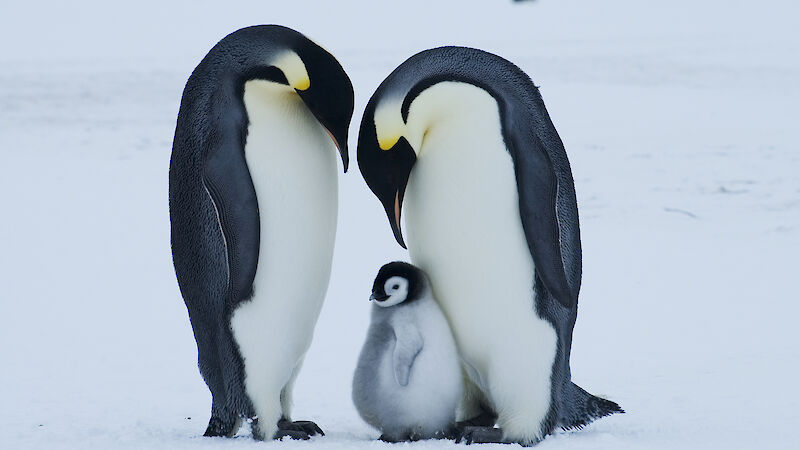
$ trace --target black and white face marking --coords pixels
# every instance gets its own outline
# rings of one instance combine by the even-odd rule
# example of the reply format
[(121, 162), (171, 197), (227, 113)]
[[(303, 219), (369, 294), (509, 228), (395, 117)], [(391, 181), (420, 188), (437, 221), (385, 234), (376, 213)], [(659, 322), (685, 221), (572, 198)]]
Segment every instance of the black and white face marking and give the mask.
[(374, 301), (376, 305), (383, 307), (388, 307), (413, 301), (421, 297), (427, 285), (427, 279), (424, 273), (416, 267), (410, 264), (402, 262), (392, 262), (383, 266), (376, 277), (370, 298), (370, 301)]
[(382, 307), (388, 307), (396, 305), (405, 301), (408, 296), (408, 280), (400, 276), (394, 276), (385, 281), (384, 288), (385, 295), (381, 296), (372, 295), (370, 300), (374, 300), (376, 304)]

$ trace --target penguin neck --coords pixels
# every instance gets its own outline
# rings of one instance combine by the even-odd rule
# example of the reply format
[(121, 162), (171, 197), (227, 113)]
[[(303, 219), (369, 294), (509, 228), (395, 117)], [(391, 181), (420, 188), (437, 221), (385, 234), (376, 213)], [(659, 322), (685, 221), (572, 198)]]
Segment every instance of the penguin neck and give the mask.
[(302, 100), (294, 89), (287, 85), (280, 83), (265, 80), (253, 79), (245, 82), (242, 95), (249, 115), (263, 111), (265, 106), (269, 105), (274, 108), (274, 105), (286, 105), (297, 109), (297, 103), (302, 102)]
[[(492, 120), (495, 116), (499, 116), (499, 109), (496, 100), (486, 91), (472, 84), (454, 81), (444, 81), (431, 86), (420, 93), (410, 104), (406, 125), (406, 138), (419, 156), (426, 147), (426, 139), (433, 133), (445, 128), (459, 133), (468, 133), (485, 128), (487, 124), (487, 119)], [(499, 124), (491, 123), (493, 127)]]
[(403, 322), (408, 321), (417, 321), (420, 315), (428, 314), (430, 308), (438, 308), (430, 294), (426, 294), (414, 299), (413, 301), (408, 301), (389, 307), (382, 307), (376, 304), (372, 305), (371, 320), (372, 323), (387, 323), (393, 325), (399, 321)]

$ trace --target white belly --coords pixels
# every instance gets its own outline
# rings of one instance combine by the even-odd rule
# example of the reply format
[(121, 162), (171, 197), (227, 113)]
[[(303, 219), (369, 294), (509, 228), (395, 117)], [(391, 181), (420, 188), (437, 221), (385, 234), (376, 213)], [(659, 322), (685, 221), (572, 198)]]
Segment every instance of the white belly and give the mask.
[(245, 155), (258, 200), (260, 220), (260, 247), (252, 300), (245, 302), (234, 311), (231, 322), (233, 333), (244, 361), (246, 389), (264, 426), (271, 427), (277, 421), (280, 410), (281, 390), (292, 381), (310, 343), (329, 280), (337, 217), (337, 178), (336, 149), (331, 139), (294, 91), (286, 86), (264, 81), (248, 81), (245, 85), (244, 100), (249, 119), (249, 125)]
[(486, 91), (461, 83), (441, 83), (424, 92), (412, 103), (409, 118), (410, 127), (415, 114), (424, 118), (426, 104), (446, 104), (456, 112), (440, 118), (424, 131), (424, 136), (411, 137), (421, 143), (418, 159), (411, 173), (405, 198), (405, 221), (410, 254), (413, 262), (428, 273), (437, 299), (450, 323), (467, 373), (500, 415), (498, 421), (509, 436), (535, 435), (550, 406), (550, 377), (556, 350), (556, 334), (552, 326), (537, 316), (533, 300), (534, 267), (520, 219), (513, 163), (503, 141), (497, 104)]

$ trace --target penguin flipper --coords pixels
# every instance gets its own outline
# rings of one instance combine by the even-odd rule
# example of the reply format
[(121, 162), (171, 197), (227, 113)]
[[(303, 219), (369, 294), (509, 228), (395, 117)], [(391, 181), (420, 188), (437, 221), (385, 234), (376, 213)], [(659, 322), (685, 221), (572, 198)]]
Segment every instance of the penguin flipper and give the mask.
[[(513, 111), (518, 107), (511, 103), (503, 103), (503, 137), (513, 160), (519, 198), (519, 212), (529, 249), (538, 275), (551, 295), (557, 299), (565, 308), (571, 308), (577, 303), (578, 291), (570, 287), (562, 253), (563, 241), (574, 238), (569, 232), (562, 235), (558, 209), (559, 181), (551, 152), (564, 153), (563, 146), (548, 117), (549, 130), (539, 130), (529, 111)], [(535, 86), (531, 83), (533, 107), (536, 111), (545, 109), (541, 99)], [(557, 142), (542, 142), (542, 134), (555, 134)]]
[[(577, 302), (577, 289), (572, 289), (567, 279), (567, 273), (562, 253), (563, 240), (572, 239), (572, 234), (561, 235), (562, 226), (559, 222), (558, 200), (559, 182), (554, 164), (547, 149), (530, 122), (529, 115), (505, 112), (506, 120), (511, 122), (504, 125), (505, 140), (514, 162), (516, 181), (519, 197), (519, 207), (522, 224), (526, 238), (534, 263), (536, 272), (551, 295), (565, 307), (571, 309)], [(515, 119), (518, 115), (527, 119)]]
[(399, 385), (404, 386), (408, 385), (411, 369), (417, 356), (423, 348), (424, 342), (423, 338), (416, 327), (409, 325), (401, 326), (394, 328), (396, 340), (393, 356), (393, 366), (395, 379)]
[(234, 304), (251, 296), (259, 256), (260, 228), (259, 208), (256, 194), (245, 158), (244, 149), (247, 121), (236, 113), (229, 120), (236, 123), (220, 129), (217, 145), (209, 149), (203, 173), (203, 182), (215, 205), (220, 227), (224, 236), (228, 263), (229, 286), (228, 287), (229, 299)]

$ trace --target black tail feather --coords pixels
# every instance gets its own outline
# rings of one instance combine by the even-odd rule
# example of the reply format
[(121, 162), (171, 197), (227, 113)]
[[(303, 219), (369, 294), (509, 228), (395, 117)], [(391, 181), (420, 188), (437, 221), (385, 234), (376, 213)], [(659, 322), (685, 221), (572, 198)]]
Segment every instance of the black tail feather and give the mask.
[(575, 384), (570, 382), (568, 390), (565, 394), (565, 400), (558, 426), (565, 430), (581, 429), (595, 420), (612, 414), (625, 412), (617, 403), (590, 394)]

